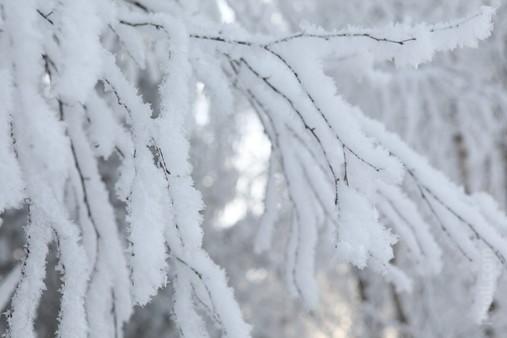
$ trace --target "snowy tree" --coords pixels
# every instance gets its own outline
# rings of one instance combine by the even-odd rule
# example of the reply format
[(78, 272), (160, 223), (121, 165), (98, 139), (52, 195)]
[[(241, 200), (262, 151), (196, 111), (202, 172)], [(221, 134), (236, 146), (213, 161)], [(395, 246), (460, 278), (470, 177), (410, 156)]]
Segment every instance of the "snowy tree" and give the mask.
[[(463, 183), (467, 191), (477, 192), (483, 188), (491, 192), (501, 202), (504, 198), (503, 131), (505, 118), (503, 77), (505, 61), (504, 46), (504, 8), (500, 8), (496, 18), (494, 37), (477, 49), (439, 55), (436, 60), (415, 70), (401, 70), (383, 66), (371, 70), (363, 67), (363, 60), (350, 57), (325, 65), (346, 98), (359, 105), (370, 115), (383, 120), (413, 146), (430, 157), (431, 162), (459, 182)], [(463, 313), (448, 310), (452, 308), (480, 308), (481, 302), (462, 295), (472, 292), (480, 265), (472, 268), (440, 231), (436, 230), (440, 245), (445, 248), (444, 265), (453, 267), (436, 276), (422, 276), (415, 279), (413, 294), (399, 294), (389, 291), (370, 274), (359, 273), (358, 289), (367, 314), (383, 328), (394, 327), (415, 336), (433, 337), (494, 336), (494, 331), (503, 332), (506, 323), (502, 320), (503, 298), (499, 291), (489, 311), (495, 316), (480, 327), (473, 321), (462, 322)], [(446, 18), (450, 13), (461, 15), (480, 5), (474, 1), (449, 1), (445, 3), (426, 1), (387, 1), (374, 4), (368, 1), (316, 3), (309, 1), (286, 2), (270, 2), (271, 24), (281, 28), (293, 30), (295, 24), (305, 18), (329, 29), (351, 21), (358, 24), (387, 22), (410, 17), (420, 20), (432, 20)], [(396, 264), (407, 272), (414, 267), (406, 242), (400, 241), (396, 245), (398, 252)], [(431, 220), (432, 212), (421, 202), (423, 215)], [(386, 306), (391, 307), (393, 314), (384, 314)], [(388, 226), (394, 225), (387, 219)]]
[[(474, 46), (491, 36), (494, 8), (476, 6), (457, 18), (444, 17), (442, 23), (386, 24), (377, 28), (348, 27), (337, 29), (306, 25), (294, 30), (287, 21), (286, 27), (270, 33), (269, 26), (254, 28), (255, 16), (249, 1), (233, 6), (239, 21), (225, 26), (217, 20), (217, 8), (226, 3), (142, 1), (6, 1), (1, 1), (0, 116), (0, 148), (2, 152), (0, 210), (25, 209), (25, 256), (21, 267), (14, 268), (4, 282), (3, 305), (15, 287), (8, 319), (10, 337), (36, 337), (37, 308), (45, 287), (46, 259), (54, 242), (61, 279), (57, 335), (63, 337), (120, 337), (136, 305), (144, 306), (165, 286), (174, 290), (170, 312), (181, 337), (250, 337), (251, 327), (245, 321), (224, 273), (203, 247), (202, 212), (204, 204), (192, 178), (189, 137), (192, 129), (192, 109), (198, 98), (194, 89), (203, 87), (215, 109), (231, 116), (240, 102), (252, 108), (271, 145), (264, 208), (254, 246), (256, 252), (270, 252), (276, 227), (283, 222), (285, 246), (282, 263), (287, 292), (301, 301), (310, 313), (319, 309), (319, 289), (316, 276), (319, 265), (342, 263), (382, 275), (399, 292), (413, 290), (413, 279), (441, 273), (449, 249), (457, 251), (477, 277), (473, 318), (478, 324), (486, 318), (507, 253), (506, 231), (507, 220), (491, 197), (484, 194), (469, 194), (444, 176), (394, 134), (336, 93), (338, 89), (326, 69), (328, 63), (354, 59), (350, 68), (372, 76), (379, 65), (394, 63), (406, 75), (439, 53)], [(112, 158), (116, 159), (114, 189), (107, 185), (101, 165)], [(159, 88), (156, 99), (143, 98), (142, 76)], [(408, 258), (393, 249), (398, 242), (408, 247)], [(416, 266), (406, 270), (398, 261), (408, 259)], [(280, 2), (281, 8), (289, 12), (288, 3)]]

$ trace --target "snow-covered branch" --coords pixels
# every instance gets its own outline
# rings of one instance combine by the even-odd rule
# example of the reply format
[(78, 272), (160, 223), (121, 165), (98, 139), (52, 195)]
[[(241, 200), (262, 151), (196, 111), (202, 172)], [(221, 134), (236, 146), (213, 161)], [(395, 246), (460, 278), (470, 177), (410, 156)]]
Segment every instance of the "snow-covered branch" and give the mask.
[[(225, 274), (203, 248), (202, 212), (204, 202), (193, 183), (189, 138), (195, 84), (200, 81), (223, 97), (223, 107), (233, 107), (233, 97), (244, 98), (256, 113), (273, 147), (265, 198), (265, 212), (255, 247), (258, 252), (269, 250), (281, 200), (275, 174), (282, 172), (292, 211), (285, 268), (289, 292), (302, 299), (309, 310), (319, 307), (316, 253), (323, 232), (332, 236), (334, 256), (361, 269), (367, 267), (380, 273), (400, 291), (411, 291), (411, 279), (393, 262), (393, 247), (399, 239), (407, 244), (422, 273), (439, 273), (442, 268), (442, 250), (406, 187), (413, 183), (440, 226), (464, 256), (474, 264), (485, 264), (481, 281), (482, 302), (477, 302), (476, 315), (481, 321), (492, 299), (496, 281), (507, 256), (504, 216), (497, 212), (493, 218), (486, 210), (496, 209), (495, 203), (467, 195), (394, 135), (337, 94), (334, 82), (323, 70), (325, 59), (361, 54), (370, 58), (370, 64), (393, 60), (398, 65), (417, 65), (429, 61), (438, 52), (474, 46), (491, 35), (493, 9), (488, 7), (462, 19), (434, 25), (399, 24), (373, 29), (350, 27), (332, 32), (310, 27), (295, 34), (278, 37), (250, 34), (240, 29), (228, 29), (187, 13), (179, 2), (152, 7), (158, 1), (142, 2), (72, 0), (48, 1), (1, 1), (0, 49), (0, 182), (4, 190), (0, 195), (0, 210), (24, 206), (27, 210), (26, 253), (20, 281), (14, 296), (9, 321), (11, 337), (35, 338), (34, 321), (44, 285), (49, 244), (56, 242), (62, 277), (59, 337), (119, 337), (136, 304), (145, 306), (165, 285), (174, 288), (174, 316), (183, 337), (208, 337), (208, 321), (229, 338), (250, 337), (250, 327), (244, 321)], [(115, 194), (125, 207), (127, 230), (122, 232), (99, 168), (101, 161), (113, 156), (119, 161)], [(158, 81), (159, 110), (144, 101), (135, 74), (149, 70)], [(384, 223), (382, 215), (395, 225), (392, 230)]]

